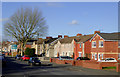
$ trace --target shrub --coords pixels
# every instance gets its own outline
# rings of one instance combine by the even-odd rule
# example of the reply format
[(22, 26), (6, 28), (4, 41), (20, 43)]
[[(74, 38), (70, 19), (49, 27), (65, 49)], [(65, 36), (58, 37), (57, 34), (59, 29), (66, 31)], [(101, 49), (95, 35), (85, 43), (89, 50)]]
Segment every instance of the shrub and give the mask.
[(35, 49), (33, 48), (26, 48), (25, 53), (23, 54), (30, 56), (30, 57), (34, 57), (35, 55)]

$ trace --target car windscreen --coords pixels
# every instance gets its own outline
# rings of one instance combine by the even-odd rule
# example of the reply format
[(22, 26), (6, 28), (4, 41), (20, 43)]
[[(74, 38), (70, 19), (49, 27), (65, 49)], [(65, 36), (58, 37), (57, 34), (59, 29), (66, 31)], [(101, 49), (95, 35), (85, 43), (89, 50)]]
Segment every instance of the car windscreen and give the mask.
[(108, 58), (110, 59), (106, 59), (109, 60), (116, 60), (112, 58)]

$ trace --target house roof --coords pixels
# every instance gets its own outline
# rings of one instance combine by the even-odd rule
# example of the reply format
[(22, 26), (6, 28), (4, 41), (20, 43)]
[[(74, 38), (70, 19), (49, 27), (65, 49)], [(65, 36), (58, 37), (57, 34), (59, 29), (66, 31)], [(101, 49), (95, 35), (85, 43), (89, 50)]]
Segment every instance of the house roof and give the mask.
[[(40, 39), (38, 40), (38, 44), (43, 44), (44, 41), (45, 43), (46, 44), (50, 43), (57, 39), (59, 38), (50, 38), (48, 39)], [(37, 44), (37, 40), (35, 43)]]
[(79, 38), (75, 39), (76, 42), (85, 42), (90, 39), (95, 35), (93, 34), (89, 35), (84, 35)]
[(76, 36), (64, 38), (59, 40), (61, 44), (62, 43), (71, 43), (74, 38), (75, 42), (86, 42), (88, 39), (92, 38), (93, 34), (91, 35), (86, 35)]
[(120, 40), (120, 33), (96, 33), (99, 35), (105, 40)]
[(45, 41), (45, 45), (46, 44), (50, 43), (57, 39), (59, 38), (49, 38), (51, 39), (46, 39)]

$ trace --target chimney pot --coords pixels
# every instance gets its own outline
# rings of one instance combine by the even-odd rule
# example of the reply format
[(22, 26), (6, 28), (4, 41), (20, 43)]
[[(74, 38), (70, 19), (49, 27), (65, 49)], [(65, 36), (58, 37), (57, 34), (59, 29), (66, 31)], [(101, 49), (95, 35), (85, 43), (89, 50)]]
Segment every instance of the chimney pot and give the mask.
[(58, 38), (62, 38), (62, 35), (58, 35)]
[(64, 38), (67, 38), (69, 36), (65, 35), (64, 34)]
[(99, 31), (94, 31), (94, 34), (99, 33), (101, 32)]
[(46, 37), (46, 39), (51, 39), (53, 37)]
[(78, 32), (77, 36), (81, 36), (83, 34), (79, 34)]

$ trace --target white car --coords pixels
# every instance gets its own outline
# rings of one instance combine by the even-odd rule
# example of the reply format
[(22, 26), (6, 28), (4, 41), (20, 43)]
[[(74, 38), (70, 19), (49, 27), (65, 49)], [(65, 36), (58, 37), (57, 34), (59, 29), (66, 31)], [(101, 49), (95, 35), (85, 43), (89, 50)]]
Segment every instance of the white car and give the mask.
[(116, 62), (118, 61), (114, 58), (106, 58), (104, 59), (103, 59), (97, 62)]

